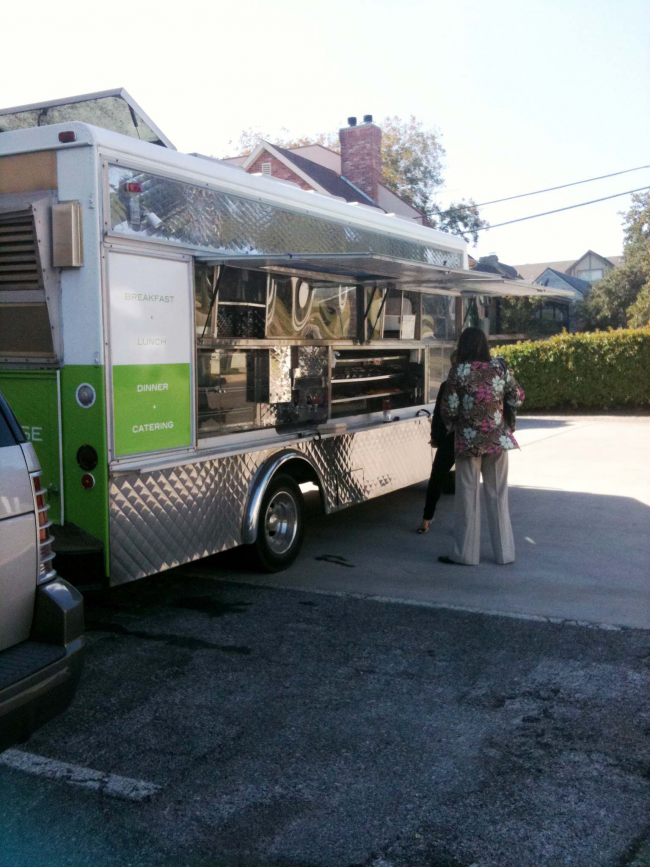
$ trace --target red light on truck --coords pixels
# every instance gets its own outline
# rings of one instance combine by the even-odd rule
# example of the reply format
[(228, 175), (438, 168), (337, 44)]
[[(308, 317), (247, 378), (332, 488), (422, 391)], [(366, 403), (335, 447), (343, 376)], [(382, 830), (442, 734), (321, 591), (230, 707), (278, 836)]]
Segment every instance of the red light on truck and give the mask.
[(87, 473), (82, 476), (81, 482), (82, 486), (85, 490), (91, 490), (95, 485), (95, 480), (92, 474)]
[(59, 133), (58, 138), (60, 142), (65, 143), (71, 143), (76, 141), (76, 133), (73, 131), (65, 131)]
[(140, 183), (132, 182), (128, 182), (126, 185), (127, 192), (132, 193), (142, 193), (142, 187)]

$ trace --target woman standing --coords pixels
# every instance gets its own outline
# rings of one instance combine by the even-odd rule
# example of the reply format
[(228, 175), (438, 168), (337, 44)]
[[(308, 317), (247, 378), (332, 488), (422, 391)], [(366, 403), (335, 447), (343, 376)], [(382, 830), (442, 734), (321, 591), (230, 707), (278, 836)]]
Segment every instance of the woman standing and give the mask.
[(515, 556), (514, 543), (508, 507), (507, 477), (508, 473), (508, 450), (517, 447), (516, 440), (504, 420), (504, 404), (516, 409), (523, 403), (524, 393), (505, 363), (491, 359), (485, 333), (477, 328), (466, 328), (460, 336), (457, 353), (457, 363), (450, 373), (441, 412), (445, 424), (455, 432), (456, 483), (454, 537), (454, 547), (451, 557), (439, 557), (439, 562), (472, 565), (478, 565), (480, 558), (480, 477), (482, 472), (485, 490), (488, 522), (493, 549), (497, 564), (513, 563)]

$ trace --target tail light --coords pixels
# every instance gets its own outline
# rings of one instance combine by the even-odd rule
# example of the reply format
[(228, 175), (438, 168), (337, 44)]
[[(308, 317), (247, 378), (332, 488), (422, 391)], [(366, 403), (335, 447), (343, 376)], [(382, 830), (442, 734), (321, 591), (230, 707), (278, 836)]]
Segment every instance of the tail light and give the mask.
[(39, 540), (39, 561), (38, 582), (42, 583), (51, 579), (56, 575), (56, 571), (50, 566), (55, 555), (52, 547), (54, 540), (49, 532), (52, 522), (48, 520), (48, 512), (50, 507), (46, 501), (46, 492), (41, 485), (40, 471), (31, 475), (37, 519)]

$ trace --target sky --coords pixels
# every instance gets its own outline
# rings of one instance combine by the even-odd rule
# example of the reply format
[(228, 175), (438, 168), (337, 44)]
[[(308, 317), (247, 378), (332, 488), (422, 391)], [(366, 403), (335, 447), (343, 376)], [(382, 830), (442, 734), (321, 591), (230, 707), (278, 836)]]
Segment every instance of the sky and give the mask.
[[(11, 4), (3, 11), (3, 35), (0, 62), (0, 106), (6, 107), (124, 86), (180, 150), (228, 156), (243, 129), (255, 126), (273, 135), (284, 128), (296, 136), (337, 130), (350, 115), (414, 117), (440, 131), (446, 152), (443, 188), (437, 200), (440, 207), (463, 197), (482, 202), (650, 164), (650, 2), (644, 0), (330, 0), (326, 3), (256, 0), (245, 3), (114, 2), (109, 5), (68, 0), (39, 3)], [(579, 258), (588, 248), (607, 256), (623, 252), (622, 212), (630, 205), (629, 195), (582, 208), (483, 232), (472, 256), (495, 254), (510, 265)], [(650, 168), (625, 175), (481, 209), (492, 224), (650, 185)]]

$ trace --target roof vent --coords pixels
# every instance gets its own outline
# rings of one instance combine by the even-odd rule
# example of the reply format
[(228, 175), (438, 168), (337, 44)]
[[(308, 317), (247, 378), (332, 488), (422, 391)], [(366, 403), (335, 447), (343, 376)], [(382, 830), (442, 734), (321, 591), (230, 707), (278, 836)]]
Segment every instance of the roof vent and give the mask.
[(269, 176), (272, 174), (272, 167), (271, 162), (264, 162), (261, 167), (262, 169), (262, 175)]
[(354, 116), (347, 118), (348, 125), (351, 127), (355, 127), (357, 124), (357, 118)]
[(373, 117), (371, 114), (367, 114), (363, 116), (363, 122), (366, 123), (372, 123), (373, 121)]

